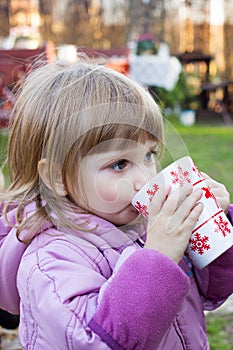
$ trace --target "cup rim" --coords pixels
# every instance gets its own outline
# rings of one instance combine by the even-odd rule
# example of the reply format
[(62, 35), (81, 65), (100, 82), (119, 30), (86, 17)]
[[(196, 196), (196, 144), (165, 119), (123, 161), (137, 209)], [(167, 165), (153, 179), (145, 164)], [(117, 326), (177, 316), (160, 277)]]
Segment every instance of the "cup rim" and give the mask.
[(194, 163), (192, 158), (189, 156), (184, 156), (180, 158), (179, 158), (168, 165), (162, 169), (146, 183), (134, 196), (132, 199), (131, 203), (133, 204), (135, 202), (135, 198), (137, 198), (140, 194), (145, 192), (145, 189), (149, 187), (151, 182), (155, 180), (159, 175), (160, 177), (163, 172), (164, 171), (170, 167), (174, 166), (176, 162), (184, 161), (186, 159)]

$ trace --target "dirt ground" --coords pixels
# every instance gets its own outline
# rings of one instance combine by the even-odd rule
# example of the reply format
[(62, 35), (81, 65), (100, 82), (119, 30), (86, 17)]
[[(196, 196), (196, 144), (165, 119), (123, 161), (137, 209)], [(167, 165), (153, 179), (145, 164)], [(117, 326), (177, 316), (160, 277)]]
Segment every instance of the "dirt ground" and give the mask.
[(21, 344), (20, 343), (18, 339), (18, 334), (17, 330), (7, 330), (0, 327), (1, 342), (0, 347), (1, 350), (22, 350)]

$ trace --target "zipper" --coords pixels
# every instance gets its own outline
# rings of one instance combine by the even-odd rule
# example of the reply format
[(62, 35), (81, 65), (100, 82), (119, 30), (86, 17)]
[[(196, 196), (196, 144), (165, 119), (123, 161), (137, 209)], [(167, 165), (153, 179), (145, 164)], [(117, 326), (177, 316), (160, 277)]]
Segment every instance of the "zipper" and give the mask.
[(183, 350), (186, 350), (186, 347), (184, 339), (182, 335), (182, 333), (180, 329), (179, 325), (176, 319), (173, 322), (175, 330), (177, 335), (180, 340), (181, 345), (182, 345)]
[(139, 238), (136, 240), (136, 242), (140, 247), (144, 248), (145, 243), (143, 239)]

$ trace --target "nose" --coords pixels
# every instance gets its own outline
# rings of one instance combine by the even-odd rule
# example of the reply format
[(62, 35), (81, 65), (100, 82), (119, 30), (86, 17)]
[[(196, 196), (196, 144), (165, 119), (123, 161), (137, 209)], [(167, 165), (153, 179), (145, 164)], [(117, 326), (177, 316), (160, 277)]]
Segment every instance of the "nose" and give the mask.
[(137, 169), (134, 174), (134, 188), (136, 192), (140, 191), (143, 186), (149, 181), (151, 176), (149, 174), (147, 170), (143, 168), (137, 168)]

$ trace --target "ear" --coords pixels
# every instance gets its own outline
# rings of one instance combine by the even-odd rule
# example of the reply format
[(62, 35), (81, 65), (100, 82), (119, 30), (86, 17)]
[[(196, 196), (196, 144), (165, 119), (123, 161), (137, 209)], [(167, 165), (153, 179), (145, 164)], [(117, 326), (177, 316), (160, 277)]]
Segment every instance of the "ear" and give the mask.
[[(49, 189), (53, 191), (51, 184), (49, 175), (48, 164), (47, 159), (41, 159), (38, 164), (38, 172), (40, 177), (43, 182)], [(55, 176), (55, 180), (54, 185), (56, 192), (59, 196), (65, 196), (67, 193), (64, 188), (64, 183), (63, 185), (61, 170), (60, 166), (56, 165), (54, 165), (54, 169), (53, 169)]]

